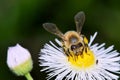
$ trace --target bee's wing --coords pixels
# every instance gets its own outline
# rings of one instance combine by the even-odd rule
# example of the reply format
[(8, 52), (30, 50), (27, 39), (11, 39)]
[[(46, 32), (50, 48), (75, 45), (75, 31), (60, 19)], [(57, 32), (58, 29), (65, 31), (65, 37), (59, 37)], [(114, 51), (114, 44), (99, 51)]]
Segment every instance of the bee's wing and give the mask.
[(56, 35), (63, 39), (64, 37), (63, 33), (60, 31), (54, 23), (44, 23), (43, 25), (44, 29), (51, 33)]
[(77, 13), (74, 17), (75, 22), (76, 24), (76, 28), (78, 33), (81, 34), (82, 27), (85, 21), (85, 15), (83, 11), (81, 11)]

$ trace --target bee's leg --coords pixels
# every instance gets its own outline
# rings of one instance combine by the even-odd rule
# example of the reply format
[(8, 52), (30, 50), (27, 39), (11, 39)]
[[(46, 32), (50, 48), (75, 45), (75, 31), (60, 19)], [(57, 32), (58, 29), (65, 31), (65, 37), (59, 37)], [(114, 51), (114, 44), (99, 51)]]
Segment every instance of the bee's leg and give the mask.
[(70, 56), (69, 51), (68, 49), (64, 48), (64, 52), (66, 56)]
[(85, 50), (86, 54), (90, 55), (91, 54), (87, 54), (89, 53), (87, 52), (89, 48), (87, 44), (85, 44)]
[(69, 58), (73, 58), (74, 61), (76, 61), (78, 57), (78, 56), (75, 55), (74, 52), (68, 49), (67, 48), (68, 60), (69, 62)]
[(68, 58), (68, 60), (70, 56), (73, 57), (74, 57), (71, 51), (67, 48), (63, 46), (64, 53)]
[(74, 55), (74, 60), (76, 61), (78, 58), (78, 56)]
[(81, 55), (80, 53), (81, 58), (85, 57), (84, 56), (83, 52)]
[(67, 57), (69, 62), (70, 51), (69, 53), (69, 50), (65, 47), (63, 46), (64, 53)]
[(65, 46), (66, 45), (61, 46), (63, 47), (64, 54), (67, 56), (69, 56), (68, 51)]
[(87, 53), (87, 47), (85, 47), (85, 53)]
[(71, 52), (68, 48), (67, 51), (67, 52), (69, 56), (73, 56), (72, 50)]
[(84, 47), (81, 52), (80, 50), (78, 56), (79, 54), (82, 59), (84, 57), (83, 50), (84, 52)]

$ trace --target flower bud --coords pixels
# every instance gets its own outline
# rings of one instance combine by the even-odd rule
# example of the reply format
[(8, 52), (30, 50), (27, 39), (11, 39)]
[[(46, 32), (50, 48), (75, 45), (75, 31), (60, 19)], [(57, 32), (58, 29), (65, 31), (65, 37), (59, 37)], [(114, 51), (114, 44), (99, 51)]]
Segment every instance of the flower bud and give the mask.
[(18, 44), (16, 46), (10, 47), (8, 48), (7, 57), (7, 64), (11, 71), (17, 75), (20, 76), (22, 76), (28, 73), (32, 70), (33, 66), (33, 64), (31, 56), (28, 50), (22, 47)]

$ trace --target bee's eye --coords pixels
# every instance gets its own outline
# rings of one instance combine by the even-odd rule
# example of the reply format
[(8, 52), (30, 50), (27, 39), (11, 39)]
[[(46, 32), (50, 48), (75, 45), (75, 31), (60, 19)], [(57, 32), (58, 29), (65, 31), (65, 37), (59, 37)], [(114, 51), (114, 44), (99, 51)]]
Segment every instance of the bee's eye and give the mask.
[(82, 47), (83, 45), (84, 44), (80, 43), (76, 45), (71, 45), (71, 50), (73, 51), (75, 49)]
[(76, 45), (72, 45), (71, 48), (72, 51), (78, 47)]
[(83, 46), (83, 45), (84, 44), (80, 43), (76, 46), (80, 47)]
[(75, 43), (79, 40), (75, 37), (71, 37), (70, 39), (70, 43), (74, 44)]

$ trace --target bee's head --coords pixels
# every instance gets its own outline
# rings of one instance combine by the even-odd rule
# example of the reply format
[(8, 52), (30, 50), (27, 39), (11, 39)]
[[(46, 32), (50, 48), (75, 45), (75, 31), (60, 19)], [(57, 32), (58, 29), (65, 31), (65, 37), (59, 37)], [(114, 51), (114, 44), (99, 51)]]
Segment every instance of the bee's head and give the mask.
[(69, 31), (64, 34), (64, 39), (65, 37), (64, 43), (67, 48), (69, 48), (73, 49), (78, 48), (84, 45), (83, 39), (84, 38), (77, 33), (78, 32), (73, 31)]

